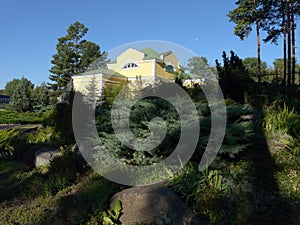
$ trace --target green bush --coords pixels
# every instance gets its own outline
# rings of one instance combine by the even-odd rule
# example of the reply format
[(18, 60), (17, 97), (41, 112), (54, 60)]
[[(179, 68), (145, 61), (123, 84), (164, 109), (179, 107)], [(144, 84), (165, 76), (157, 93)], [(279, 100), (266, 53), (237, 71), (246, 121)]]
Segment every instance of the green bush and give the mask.
[(229, 208), (231, 203), (228, 200), (228, 193), (230, 193), (230, 186), (224, 178), (221, 170), (216, 170), (208, 169), (204, 171), (198, 171), (198, 164), (188, 163), (180, 172), (176, 174), (169, 180), (168, 184), (169, 188), (179, 195), (191, 208), (196, 213), (203, 218), (206, 218), (209, 222), (209, 224), (222, 224), (226, 219), (228, 222), (230, 213), (232, 213)]
[(4, 110), (6, 111), (0, 111), (0, 124), (35, 124), (40, 123), (44, 120), (41, 113), (29, 112), (20, 113), (15, 111)]
[(56, 139), (59, 139), (58, 135), (55, 132), (53, 127), (47, 127), (45, 128), (39, 128), (34, 132), (29, 133), (25, 139), (26, 141), (27, 142), (31, 144), (46, 144), (44, 145), (50, 144), (54, 144)]
[(16, 129), (3, 129), (5, 130), (0, 130), (0, 160), (3, 159), (11, 158), (13, 156), (14, 146), (14, 138), (18, 137), (20, 132)]
[(288, 150), (295, 156), (300, 155), (300, 131), (299, 133), (300, 127), (300, 115), (294, 112), (294, 109), (289, 109), (284, 102), (283, 107), (281, 107), (276, 101), (265, 110), (265, 116), (263, 122), (263, 129), (265, 130), (266, 136), (271, 137), (277, 137), (279, 140), (285, 147)]
[(53, 173), (55, 174), (50, 174), (48, 178), (45, 183), (45, 194), (51, 195), (55, 195), (58, 192), (69, 186), (72, 183), (68, 181), (68, 176), (67, 178), (65, 174), (59, 174)]
[(76, 153), (64, 150), (62, 156), (58, 156), (51, 160), (47, 174), (47, 178), (45, 182), (45, 193), (48, 194), (54, 195), (58, 192), (71, 185), (75, 182), (77, 178), (77, 174), (83, 174), (89, 169), (86, 164), (84, 160), (81, 156)]
[(265, 115), (263, 123), (264, 128), (268, 133), (273, 134), (277, 132), (281, 132), (279, 133), (284, 134), (286, 133), (293, 136), (298, 136), (300, 135), (299, 131), (300, 127), (300, 115), (296, 114), (293, 109), (289, 109), (284, 102), (283, 108), (278, 105), (277, 105), (275, 101), (272, 106), (268, 107), (265, 111)]
[(42, 124), (44, 127), (49, 126), (54, 126), (55, 124), (55, 111), (54, 109), (50, 109), (43, 113), (43, 117)]

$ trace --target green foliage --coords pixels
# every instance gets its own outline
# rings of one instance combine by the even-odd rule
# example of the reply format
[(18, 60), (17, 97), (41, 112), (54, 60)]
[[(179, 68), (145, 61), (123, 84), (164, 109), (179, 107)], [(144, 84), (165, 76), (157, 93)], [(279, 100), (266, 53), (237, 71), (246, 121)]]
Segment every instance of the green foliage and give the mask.
[(262, 6), (264, 2), (260, 0), (252, 1), (254, 0), (240, 0), (235, 3), (237, 7), (229, 12), (227, 16), (229, 17), (231, 23), (232, 22), (236, 24), (236, 25), (234, 29), (234, 34), (238, 36), (241, 40), (244, 40), (244, 38), (248, 37), (252, 30), (252, 25), (258, 22), (258, 26), (261, 27), (265, 18), (264, 17), (264, 13), (266, 12), (262, 11), (266, 8), (262, 7)]
[(71, 24), (67, 30), (67, 35), (59, 38), (58, 43), (56, 47), (57, 53), (53, 55), (53, 58), (51, 62), (53, 65), (50, 71), (51, 74), (49, 79), (55, 83), (50, 84), (52, 89), (57, 93), (56, 96), (58, 96), (63, 93), (71, 79), (72, 76), (78, 74), (83, 73), (90, 65), (93, 62), (99, 58), (105, 58), (107, 54), (100, 54), (100, 48), (97, 44), (83, 39), (89, 29), (83, 24), (77, 21), (75, 23)]
[(69, 186), (71, 184), (68, 180), (66, 176), (62, 174), (58, 174), (54, 173), (55, 174), (50, 174), (50, 176), (48, 178), (46, 183), (45, 184), (45, 194), (50, 195), (54, 195), (58, 192)]
[(55, 109), (50, 109), (43, 113), (43, 117), (42, 124), (44, 127), (49, 126), (50, 126), (54, 127), (55, 123)]
[(53, 128), (54, 127), (48, 127), (44, 128), (38, 128), (37, 131), (29, 133), (26, 138), (26, 141), (31, 144), (42, 144), (46, 145), (49, 144), (53, 144), (53, 143), (55, 139), (59, 139), (59, 137), (55, 132)]
[(32, 101), (32, 104), (36, 106), (39, 105), (45, 106), (49, 104), (49, 92), (45, 82), (44, 82), (39, 86), (35, 87), (32, 91), (31, 97)]
[(124, 87), (125, 86), (121, 84), (119, 85), (110, 85), (106, 86), (105, 90), (104, 88), (104, 94), (103, 92), (104, 98), (104, 100), (107, 104), (112, 105), (115, 99), (120, 93), (123, 89)]
[(37, 170), (33, 171), (26, 174), (22, 174), (21, 180), (24, 183), (22, 188), (26, 188), (26, 191), (22, 191), (28, 195), (33, 197), (39, 194), (48, 196), (51, 195), (55, 195), (59, 192), (67, 188), (75, 182), (78, 174), (85, 173), (88, 169), (83, 159), (77, 153), (67, 151), (63, 153), (63, 155), (59, 157), (55, 157), (50, 163), (46, 170), (46, 174), (41, 174), (41, 172)]
[(115, 200), (112, 205), (112, 209), (111, 210), (107, 210), (102, 212), (102, 221), (103, 225), (112, 225), (121, 224), (120, 219), (122, 209), (122, 205), (120, 200)]
[(272, 106), (268, 107), (265, 112), (265, 116), (263, 122), (263, 127), (268, 137), (270, 137), (279, 135), (279, 140), (292, 154), (296, 156), (300, 155), (300, 143), (299, 145), (300, 135), (299, 131), (300, 127), (300, 115), (294, 112), (294, 109), (289, 109), (284, 102), (283, 107), (282, 107), (275, 101)]
[(186, 69), (188, 70), (187, 72), (192, 75), (196, 75), (198, 77), (206, 77), (209, 69), (208, 66), (208, 62), (207, 58), (203, 57), (200, 57), (196, 56), (189, 59), (188, 62)]
[[(233, 158), (239, 155), (239, 154), (250, 146), (251, 146), (254, 135), (253, 125), (254, 125), (251, 114), (253, 113), (251, 108), (248, 104), (243, 104), (229, 103), (226, 108), (227, 112), (227, 121), (226, 130), (223, 142), (219, 152), (219, 156), (229, 157)], [(208, 141), (210, 131), (211, 123), (211, 119), (210, 115), (206, 115), (200, 119), (201, 131), (199, 141), (198, 148), (202, 153), (205, 149)], [(209, 107), (206, 105), (207, 109)]]
[(276, 106), (276, 102), (274, 102), (272, 106), (266, 109), (265, 114), (264, 123), (263, 121), (263, 126), (267, 131), (271, 133), (276, 133), (274, 132), (278, 131), (283, 134), (287, 133), (291, 135), (299, 135), (298, 131), (300, 127), (300, 116), (294, 112), (294, 108), (290, 110), (285, 103), (282, 109), (280, 106)]
[(20, 81), (20, 79), (14, 79), (6, 83), (4, 90), (4, 94), (11, 96), (12, 96), (16, 88)]
[(219, 78), (219, 84), (223, 92), (224, 98), (231, 98), (239, 102), (245, 103), (244, 95), (249, 91), (250, 85), (252, 81), (249, 77), (249, 74), (246, 69), (241, 59), (232, 51), (230, 53), (230, 58), (226, 56), (226, 52), (223, 52), (222, 59), (223, 57), (223, 66), (216, 59), (216, 66)]
[[(60, 103), (56, 105), (55, 110), (54, 116), (55, 126), (55, 130), (59, 135), (63, 144), (70, 144), (74, 142), (74, 137), (72, 125), (72, 105), (68, 103)], [(48, 115), (50, 116), (48, 121), (51, 125), (52, 120), (51, 117), (53, 115)]]
[[(146, 138), (150, 136), (149, 121), (155, 117), (160, 117), (167, 123), (167, 132), (166, 137), (161, 145), (151, 151), (138, 152), (124, 146), (123, 146), (115, 135), (110, 120), (110, 107), (105, 108), (101, 108), (102, 110), (98, 116), (97, 129), (98, 127), (100, 137), (105, 147), (118, 158), (122, 161), (136, 165), (147, 165), (158, 162), (171, 153), (178, 142), (181, 128), (181, 124), (178, 119), (179, 118), (177, 113), (173, 106), (162, 99), (156, 98), (146, 98), (137, 103), (130, 113), (130, 128), (137, 138)], [(123, 101), (122, 107), (127, 107), (132, 101), (128, 99)], [(99, 156), (95, 153), (95, 157), (101, 157), (101, 153)], [(123, 108), (118, 109), (123, 112)], [(120, 122), (119, 126), (123, 126)], [(95, 143), (96, 147), (97, 149), (97, 143)], [(124, 138), (126, 138), (125, 134)]]
[(0, 160), (1, 160), (13, 157), (14, 145), (13, 141), (13, 139), (19, 135), (19, 130), (13, 129), (3, 129), (5, 130), (0, 130)]
[(34, 85), (27, 79), (23, 77), (17, 82), (13, 92), (11, 96), (11, 101), (12, 107), (16, 110), (20, 112), (28, 111), (31, 107), (31, 100), (30, 102), (32, 90)]
[[(259, 74), (258, 71), (258, 59), (255, 57), (246, 57), (248, 58), (244, 58), (242, 62), (245, 67), (245, 69), (249, 72), (250, 76), (255, 76)], [(267, 72), (267, 63), (263, 61), (262, 60), (260, 65), (261, 73), (262, 74), (266, 74)]]
[(86, 172), (88, 168), (84, 160), (81, 155), (77, 154), (77, 153), (66, 150), (65, 150), (62, 155), (63, 156), (56, 157), (52, 160), (51, 161), (49, 167), (49, 174), (54, 173), (60, 174), (64, 174), (67, 178), (67, 181), (71, 182), (71, 183), (75, 181), (76, 177), (76, 173), (82, 173)]
[(29, 112), (19, 113), (15, 111), (5, 110), (4, 111), (0, 111), (0, 124), (34, 124), (41, 123), (43, 120), (42, 114), (41, 113)]
[[(211, 225), (215, 223), (220, 225), (223, 220), (229, 215), (228, 212), (222, 212), (221, 210), (225, 210), (221, 207), (225, 208), (230, 206), (229, 202), (226, 204), (225, 200), (230, 190), (229, 185), (223, 177), (221, 170), (215, 170), (207, 169), (204, 171), (199, 171), (197, 164), (188, 163), (180, 172), (170, 179), (168, 186), (176, 193), (185, 200), (188, 205), (202, 217), (208, 217)], [(221, 209), (219, 212), (215, 213), (215, 207)], [(222, 198), (223, 203), (220, 202)]]
[[(93, 224), (101, 224), (100, 216), (110, 198), (117, 191), (116, 186), (95, 173), (91, 173), (83, 177), (80, 182), (70, 183), (66, 181), (66, 177), (61, 173), (52, 173), (48, 176), (45, 172), (41, 172), (40, 168), (31, 170), (26, 166), (18, 162), (6, 161), (4, 162), (0, 161), (0, 182), (1, 186), (0, 199), (0, 205), (1, 209), (0, 220), (1, 224)], [(95, 214), (99, 215), (99, 220), (93, 220)], [(69, 189), (70, 185), (72, 185), (72, 189)]]

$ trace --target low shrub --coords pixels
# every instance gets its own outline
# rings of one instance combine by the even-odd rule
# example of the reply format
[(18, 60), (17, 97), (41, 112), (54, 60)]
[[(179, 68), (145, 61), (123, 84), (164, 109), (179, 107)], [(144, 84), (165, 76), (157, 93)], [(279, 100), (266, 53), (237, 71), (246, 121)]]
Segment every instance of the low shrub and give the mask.
[(0, 111), (0, 124), (34, 124), (41, 123), (43, 120), (42, 113), (28, 112), (20, 113), (15, 111), (7, 110), (3, 110), (5, 111)]
[(0, 160), (11, 158), (13, 155), (14, 148), (14, 144), (13, 142), (14, 138), (18, 137), (20, 132), (16, 129), (3, 129), (5, 130), (0, 130)]

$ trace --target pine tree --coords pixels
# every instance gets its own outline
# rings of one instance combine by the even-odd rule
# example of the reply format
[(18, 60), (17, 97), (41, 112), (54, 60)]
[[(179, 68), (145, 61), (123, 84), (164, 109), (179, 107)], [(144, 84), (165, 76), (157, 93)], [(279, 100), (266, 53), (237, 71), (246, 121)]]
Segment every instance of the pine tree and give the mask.
[(230, 21), (235, 23), (236, 25), (234, 29), (234, 34), (238, 36), (242, 40), (248, 37), (252, 30), (252, 26), (255, 25), (257, 40), (257, 51), (258, 69), (257, 67), (259, 81), (261, 81), (261, 55), (260, 30), (264, 25), (264, 19), (265, 21), (264, 12), (265, 7), (262, 7), (264, 0), (240, 0), (236, 2), (237, 8), (236, 8), (229, 12), (227, 16), (229, 17)]
[(48, 78), (55, 83), (50, 84), (51, 89), (55, 91), (60, 95), (66, 88), (68, 83), (71, 81), (71, 76), (82, 73), (88, 68), (91, 63), (95, 61), (102, 56), (104, 55), (100, 53), (100, 47), (96, 44), (92, 42), (88, 41), (83, 38), (88, 31), (84, 24), (78, 23), (80, 22), (76, 22), (70, 25), (67, 31), (67, 35), (58, 39), (58, 43), (56, 47), (57, 53), (53, 55), (53, 58), (51, 62), (53, 65), (51, 69), (49, 70), (51, 74)]
[(294, 85), (295, 79), (295, 69), (296, 65), (295, 58), (295, 48), (296, 50), (295, 41), (295, 31), (296, 27), (295, 25), (295, 21), (300, 14), (300, 9), (299, 11), (300, 4), (300, 0), (269, 0), (265, 5), (266, 19), (264, 29), (267, 33), (267, 36), (264, 40), (264, 42), (271, 42), (277, 44), (280, 36), (283, 35), (283, 57), (284, 61), (283, 80), (283, 84)]

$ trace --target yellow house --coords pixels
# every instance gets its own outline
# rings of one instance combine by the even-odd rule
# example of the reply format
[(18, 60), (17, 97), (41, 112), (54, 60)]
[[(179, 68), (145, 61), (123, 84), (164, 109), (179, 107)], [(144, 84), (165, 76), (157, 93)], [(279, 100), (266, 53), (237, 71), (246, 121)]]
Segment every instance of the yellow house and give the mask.
[(97, 89), (102, 90), (107, 86), (111, 84), (132, 83), (138, 79), (144, 84), (154, 83), (164, 81), (172, 82), (175, 78), (174, 74), (180, 70), (179, 61), (172, 51), (164, 52), (160, 53), (150, 48), (145, 48), (141, 50), (132, 49), (131, 47), (117, 56), (116, 62), (107, 64), (108, 69), (101, 69), (78, 75), (72, 77), (75, 90), (85, 93), (89, 85), (93, 82), (97, 84)]
[(176, 56), (170, 51), (161, 53), (157, 52), (150, 48), (145, 48), (141, 50), (137, 50), (129, 48), (118, 56), (115, 63), (108, 64), (108, 69), (112, 70), (128, 78), (129, 81), (133, 81), (137, 79), (137, 78), (142, 80), (147, 83), (147, 82), (164, 81), (175, 80), (174, 72), (178, 72), (179, 68), (179, 62)]

